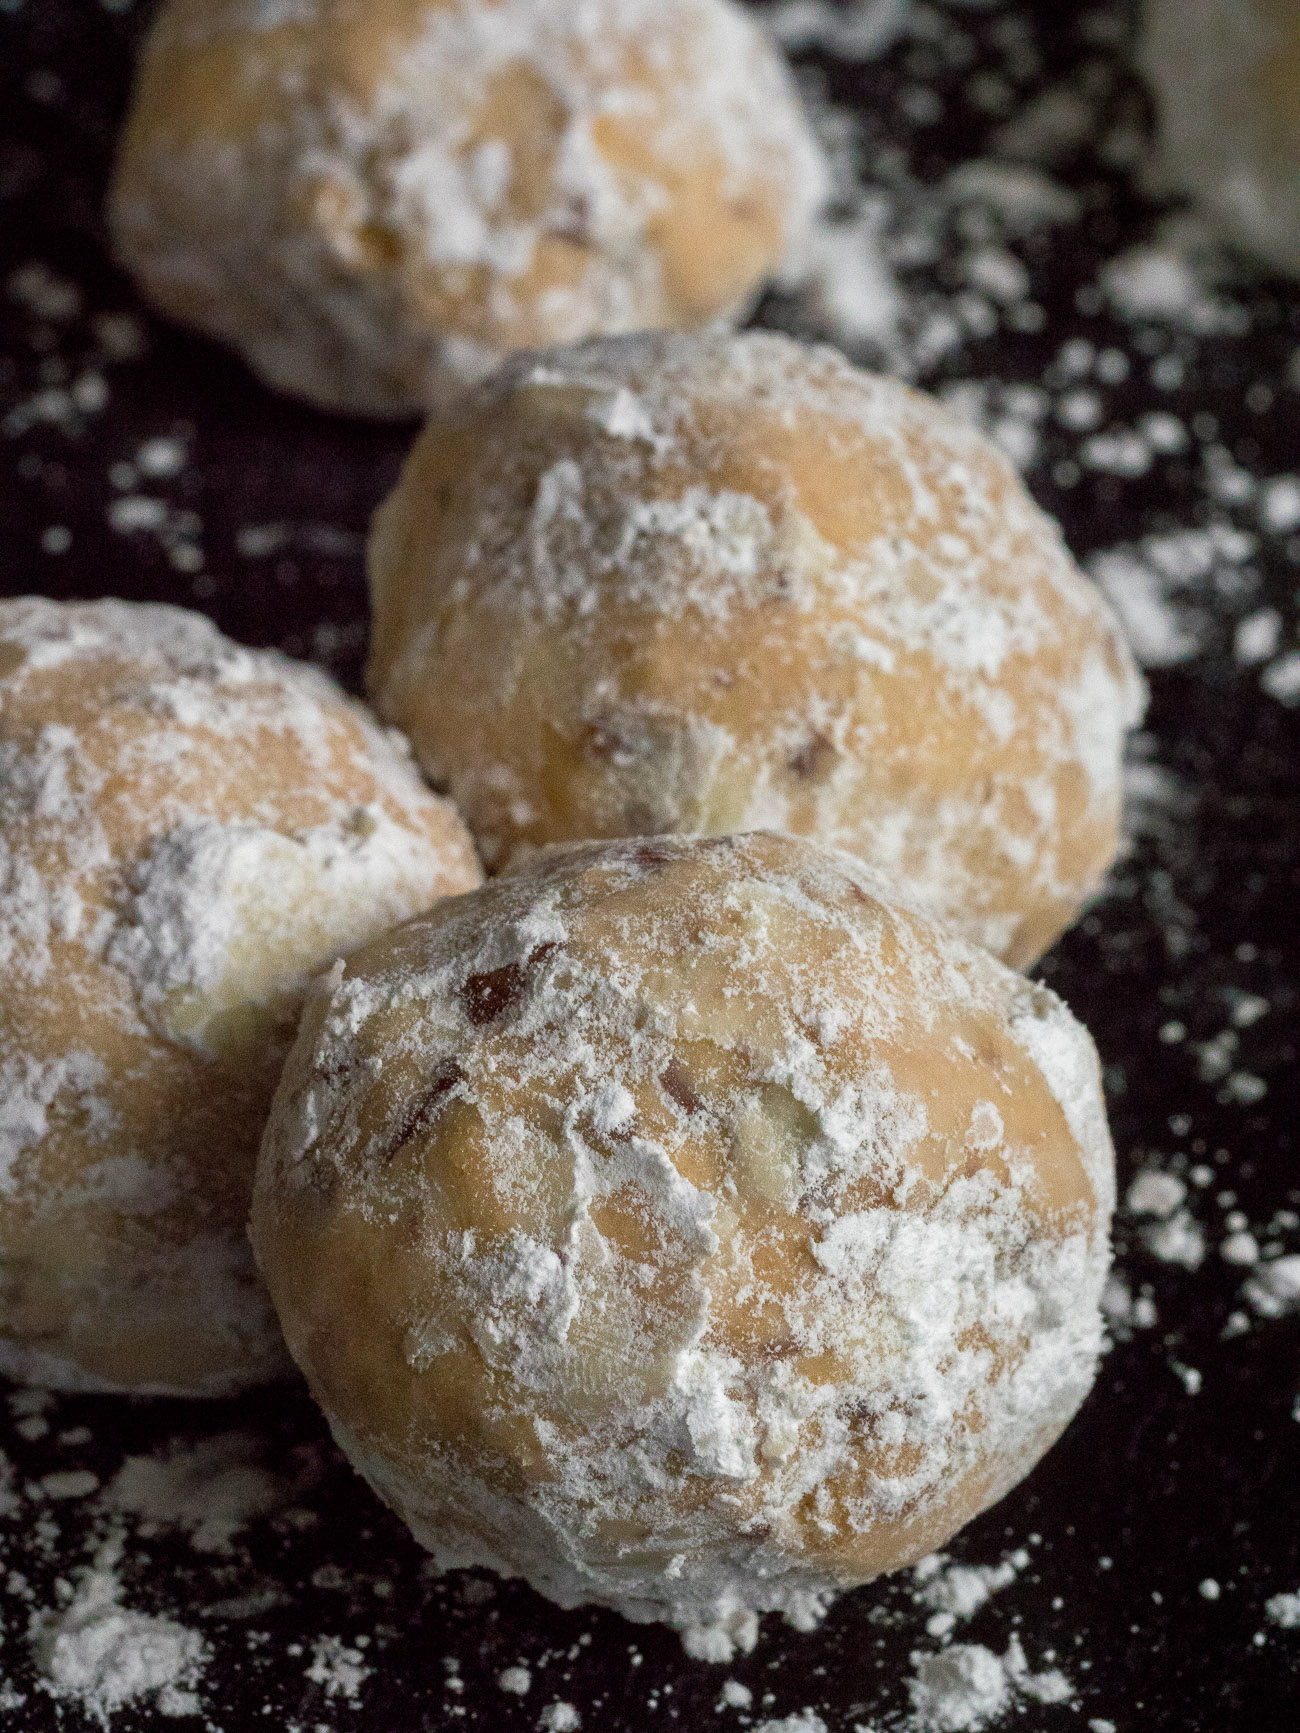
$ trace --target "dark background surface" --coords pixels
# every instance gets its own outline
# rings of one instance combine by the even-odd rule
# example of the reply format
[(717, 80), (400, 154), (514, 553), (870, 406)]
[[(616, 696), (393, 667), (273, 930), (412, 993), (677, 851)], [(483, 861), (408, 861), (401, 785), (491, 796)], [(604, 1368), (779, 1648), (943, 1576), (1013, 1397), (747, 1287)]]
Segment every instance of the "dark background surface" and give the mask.
[[(1134, 846), (1102, 902), (1047, 960), (1042, 972), (1093, 1030), (1104, 1058), (1122, 1186), (1142, 1164), (1215, 1171), (1188, 1199), (1209, 1246), (1196, 1272), (1152, 1257), (1133, 1218), (1117, 1223), (1118, 1266), (1159, 1315), (1107, 1354), (1094, 1394), (1060, 1445), (1021, 1488), (954, 1542), (953, 1557), (986, 1564), (1023, 1545), (1033, 1562), (955, 1636), (1002, 1651), (1015, 1630), (1033, 1666), (1059, 1664), (1077, 1687), (1073, 1704), (1014, 1709), (1008, 1722), (1049, 1732), (1105, 1718), (1121, 1732), (1263, 1733), (1300, 1724), (1300, 1635), (1265, 1618), (1267, 1597), (1300, 1588), (1300, 1322), (1256, 1319), (1239, 1297), (1244, 1275), (1216, 1254), (1234, 1208), (1273, 1252), (1300, 1250), (1298, 1229), (1275, 1215), (1300, 1204), (1296, 1150), (1300, 711), (1270, 697), (1232, 654), (1233, 624), (1267, 602), (1294, 644), (1300, 542), (1279, 533), (1201, 600), (1201, 653), (1153, 675)], [(362, 544), (368, 516), (393, 479), (410, 431), (331, 420), (267, 395), (228, 354), (148, 316), (107, 257), (98, 209), (145, 7), (88, 0), (0, 0), (0, 287), (0, 586), (6, 592), (166, 599), (203, 608), (233, 637), (313, 655), (355, 686), (365, 640)], [(21, 1397), (0, 1436), (22, 1485), (58, 1469), (86, 1468), (108, 1480), (124, 1456), (240, 1427), (297, 1485), (289, 1508), (248, 1527), (229, 1556), (199, 1556), (183, 1537), (129, 1535), (118, 1569), (128, 1603), (201, 1629), (214, 1654), (199, 1691), (212, 1728), (535, 1729), (548, 1702), (571, 1701), (590, 1729), (725, 1728), (814, 1707), (833, 1733), (892, 1725), (905, 1717), (912, 1652), (936, 1650), (908, 1577), (846, 1595), (818, 1634), (802, 1637), (769, 1619), (756, 1653), (723, 1670), (686, 1661), (674, 1636), (597, 1613), (561, 1614), (522, 1587), (471, 1575), (431, 1580), (413, 1543), (340, 1460), (306, 1397), (293, 1387), (213, 1406), (63, 1398), (38, 1439)], [(1230, 288), (1243, 328), (1208, 335), (1119, 323), (1091, 287), (1104, 260), (1149, 234), (1157, 216), (1093, 137), (1057, 153), (1052, 173), (1084, 200), (1085, 220), (1020, 246), (1045, 324), (970, 338), (920, 378), (1040, 384), (1064, 341), (1078, 335), (1131, 361), (1106, 402), (1126, 425), (1151, 408), (1201, 420), (1197, 443), (1132, 478), (1078, 466), (1079, 436), (1047, 420), (1028, 480), (1080, 554), (1215, 517), (1258, 528), (1250, 506), (1206, 485), (1209, 443), (1260, 477), (1300, 468), (1299, 398), (1286, 370), (1300, 342), (1300, 290), (1241, 270)], [(924, 10), (966, 33), (974, 54), (953, 67), (914, 36), (869, 65), (842, 65), (813, 50), (798, 58), (831, 100), (861, 115), (869, 165), (906, 160), (909, 187), (924, 189), (987, 144), (995, 126), (1060, 80), (1140, 119), (1143, 97), (1123, 68), (1127, 6), (1007, 5), (975, 10), (952, 3)], [(0, 1677), (24, 1695), (0, 1720), (25, 1731), (89, 1724), (38, 1688), (25, 1631), (107, 1531), (95, 1505), (31, 1496), (0, 1529), (0, 1564), (18, 1572), (1, 1595)], [(371, 1670), (352, 1699), (306, 1677), (319, 1638), (337, 1636)], [(1222, 1035), (1242, 992), (1268, 1001), (1267, 1013), (1237, 1030), (1232, 1064), (1267, 1087), (1233, 1088), (1198, 1047)], [(141, 473), (141, 446), (162, 437), (185, 457), (173, 474)], [(1157, 390), (1147, 362), (1176, 352), (1187, 367), (1181, 388)], [(951, 255), (942, 252), (915, 268), (939, 297), (953, 290)], [(80, 290), (75, 303), (31, 277), (12, 274), (35, 260)], [(524, 1699), (497, 1689), (497, 1671), (522, 1661), (535, 1675)], [(153, 526), (129, 530), (115, 499), (153, 498)], [(752, 1711), (715, 1708), (725, 1677), (752, 1687)], [(121, 1711), (121, 1725), (150, 1725), (155, 1712), (137, 1703)], [(254, 1595), (237, 1618), (217, 1603)], [(913, 92), (938, 91), (940, 115)]]

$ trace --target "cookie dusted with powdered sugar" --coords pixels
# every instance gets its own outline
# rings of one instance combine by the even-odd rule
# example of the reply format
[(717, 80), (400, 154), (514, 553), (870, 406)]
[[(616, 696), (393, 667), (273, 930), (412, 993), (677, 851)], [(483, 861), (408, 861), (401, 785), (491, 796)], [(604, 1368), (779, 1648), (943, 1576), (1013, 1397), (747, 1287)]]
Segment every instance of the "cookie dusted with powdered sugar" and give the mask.
[(278, 1327), (246, 1242), (245, 1221), (258, 1142), (309, 977), (342, 953), (480, 878), (470, 842), (453, 810), (423, 787), (404, 749), (314, 668), (236, 646), (201, 617), (171, 607), (26, 599), (0, 602), (0, 1129), (0, 1372), (59, 1388), (222, 1396), (287, 1367)]
[(1140, 712), (1141, 682), (1108, 610), (1000, 453), (932, 399), (774, 334), (626, 339), (518, 359), (450, 421), (428, 427), (377, 522), (370, 555), (375, 624), (369, 682), (381, 711), (408, 732), (428, 773), (456, 799), (491, 866), (529, 847), (592, 837), (780, 828), (852, 851), (908, 889), (931, 912), (1019, 966), (1039, 956), (1098, 885), (1118, 845), (1123, 732)]
[(680, 1628), (692, 1653), (716, 1660), (753, 1645), (758, 1612), (774, 1608), (808, 1629), (836, 1592), (923, 1557), (1017, 1482), (1053, 1442), (1090, 1388), (1100, 1341), (1099, 1297), (1107, 1269), (1114, 1165), (1092, 1042), (1058, 999), (914, 911), (855, 858), (783, 835), (715, 839), (657, 838), (553, 850), (471, 895), (441, 904), (341, 964), (314, 989), (267, 1128), (255, 1189), (252, 1236), (290, 1345), (348, 1456), (444, 1566), (485, 1566), (526, 1580), (563, 1605), (593, 1602)]
[(1226, 236), (1282, 270), (1300, 275), (1300, 9), (1293, 0), (1147, 0), (1139, 59), (1157, 100), (1156, 174), (1162, 191), (1186, 194), (1216, 221)]
[(146, 45), (108, 207), (119, 256), (163, 310), (234, 345), (272, 386), (335, 410), (387, 417), (414, 414), (452, 398), (514, 350), (647, 327), (693, 328), (740, 311), (797, 245), (825, 191), (825, 168), (781, 57), (756, 23), (731, 0), (169, 0)]

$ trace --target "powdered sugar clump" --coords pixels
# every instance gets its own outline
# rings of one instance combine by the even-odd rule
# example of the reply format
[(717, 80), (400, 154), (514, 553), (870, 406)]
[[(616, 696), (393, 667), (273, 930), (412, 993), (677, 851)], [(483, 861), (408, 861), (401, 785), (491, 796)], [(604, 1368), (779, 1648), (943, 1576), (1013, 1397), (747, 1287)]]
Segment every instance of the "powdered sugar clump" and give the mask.
[(909, 1685), (916, 1733), (975, 1733), (993, 1723), (1016, 1703), (1052, 1704), (1068, 1702), (1074, 1693), (1070, 1682), (1059, 1669), (1050, 1668), (1038, 1673), (1031, 1672), (1019, 1639), (1013, 1636), (1003, 1656), (980, 1644), (953, 1645), (931, 1655), (914, 1657), (915, 1671)]
[[(286, 836), (271, 826), (198, 818), (168, 831), (135, 869), (123, 919), (108, 945), (107, 958), (129, 975), (148, 1014), (169, 1034), (205, 1047), (211, 1023), (243, 1004), (273, 1004), (302, 994), (320, 959), (344, 953), (376, 930), (397, 923), (428, 897), (428, 854), (425, 839), (375, 804), (358, 805), (345, 817)], [(180, 1000), (186, 1005), (182, 1018), (172, 1010)]]
[(331, 1635), (319, 1638), (313, 1643), (310, 1663), (305, 1673), (307, 1679), (322, 1689), (327, 1700), (341, 1699), (349, 1705), (359, 1702), (364, 1683), (374, 1669), (365, 1663), (362, 1651)]
[(757, 1724), (752, 1733), (827, 1733), (827, 1724), (811, 1707), (779, 1719), (767, 1719)]
[(34, 1616), (31, 1635), (43, 1686), (56, 1700), (73, 1702), (106, 1727), (113, 1713), (129, 1705), (149, 1703), (163, 1716), (191, 1716), (201, 1709), (195, 1688), (210, 1651), (199, 1633), (169, 1618), (150, 1615), (124, 1607), (114, 1566), (116, 1551), (111, 1545), (82, 1577), (71, 1600), (63, 1609)]
[(1300, 1592), (1294, 1593), (1280, 1593), (1269, 1598), (1265, 1607), (1266, 1616), (1280, 1628), (1289, 1630), (1300, 1629)]
[(939, 1555), (932, 1555), (915, 1567), (916, 1599), (933, 1611), (926, 1628), (931, 1636), (947, 1636), (958, 1623), (970, 1619), (991, 1597), (1012, 1584), (1029, 1562), (1029, 1554), (1022, 1549), (995, 1566), (954, 1563)]

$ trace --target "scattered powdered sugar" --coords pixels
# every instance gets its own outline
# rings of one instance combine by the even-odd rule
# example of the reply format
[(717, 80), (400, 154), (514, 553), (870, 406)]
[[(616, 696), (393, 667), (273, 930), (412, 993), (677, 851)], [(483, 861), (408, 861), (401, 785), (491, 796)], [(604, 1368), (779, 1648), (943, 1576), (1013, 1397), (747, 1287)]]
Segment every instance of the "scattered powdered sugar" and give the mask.
[[(1300, 1309), (1300, 1254), (1285, 1252), (1285, 1236), (1300, 1226), (1300, 1213), (1283, 1208), (1251, 1232), (1246, 1214), (1236, 1207), (1236, 1192), (1224, 1190), (1214, 1200), (1224, 1212), (1223, 1233), (1217, 1248), (1222, 1264), (1243, 1274), (1237, 1308), (1229, 1313), (1219, 1334), (1223, 1342), (1250, 1332), (1253, 1318), (1269, 1322)], [(1191, 1207), (1213, 1178), (1213, 1169), (1199, 1163), (1186, 1171), (1191, 1188), (1181, 1174), (1149, 1168), (1135, 1176), (1126, 1196), (1125, 1214), (1138, 1223), (1138, 1243), (1160, 1263), (1194, 1272), (1206, 1264), (1208, 1232)], [(1136, 1330), (1151, 1329), (1159, 1320), (1149, 1284), (1135, 1297), (1121, 1268), (1114, 1270), (1101, 1303), (1113, 1341), (1126, 1342)], [(1230, 990), (1237, 1026), (1248, 1027), (1268, 1011), (1267, 1002)], [(1166, 1363), (1190, 1397), (1198, 1394), (1205, 1383), (1201, 1370), (1170, 1354)], [(1182, 1041), (1182, 1025), (1169, 1024), (1164, 1031), (1165, 1039)], [(1239, 1089), (1220, 1092), (1220, 1100), (1248, 1099)]]
[(313, 1643), (310, 1662), (304, 1676), (312, 1683), (321, 1687), (327, 1700), (341, 1699), (348, 1704), (359, 1703), (364, 1683), (374, 1670), (365, 1663), (362, 1649), (347, 1645), (339, 1636), (321, 1636)]
[(1002, 1714), (1011, 1702), (1011, 1692), (1005, 1668), (1001, 1659), (983, 1645), (955, 1645), (933, 1655), (918, 1658), (909, 1689), (915, 1715), (921, 1727), (943, 1733), (960, 1733), (981, 1727)]
[(997, 1565), (967, 1565), (950, 1561), (943, 1555), (932, 1555), (917, 1566), (914, 1574), (916, 1600), (933, 1611), (926, 1628), (931, 1636), (946, 1637), (958, 1623), (970, 1619), (991, 1597), (1012, 1584), (1029, 1562), (1029, 1553), (1021, 1549)]
[(97, 1475), (87, 1470), (63, 1470), (44, 1475), (39, 1483), (40, 1489), (46, 1497), (52, 1499), (79, 1498), (87, 1496), (98, 1488), (100, 1483)]
[(1125, 1199), (1127, 1210), (1136, 1215), (1145, 1215), (1166, 1219), (1173, 1215), (1187, 1195), (1187, 1186), (1178, 1176), (1151, 1168), (1137, 1175), (1128, 1188)]
[(1132, 322), (1153, 321), (1200, 336), (1242, 334), (1246, 316), (1242, 307), (1226, 293), (1231, 280), (1211, 229), (1195, 218), (1180, 214), (1163, 219), (1149, 240), (1107, 261), (1099, 275), (1099, 287), (1120, 317)]
[[(111, 370), (139, 358), (146, 346), (145, 332), (135, 313), (122, 310), (86, 317), (85, 297), (80, 286), (42, 260), (28, 260), (14, 268), (4, 284), (6, 299), (26, 312), (38, 327), (73, 350), (76, 361), (70, 365), (60, 358), (53, 368), (45, 367), (27, 395), (9, 399), (9, 406), (0, 417), (0, 434), (11, 440), (55, 430), (72, 440), (82, 437), (112, 403)], [(48, 552), (66, 552), (69, 544), (60, 542)]]
[(1066, 1675), (1055, 1667), (1032, 1673), (1019, 1638), (1013, 1635), (1003, 1656), (980, 1644), (954, 1644), (934, 1654), (914, 1657), (914, 1673), (909, 1685), (916, 1733), (976, 1733), (1001, 1717), (1013, 1705), (1066, 1703), (1075, 1695)]
[(575, 1706), (567, 1701), (560, 1700), (552, 1703), (543, 1710), (538, 1725), (547, 1733), (575, 1733), (582, 1727), (582, 1716)]
[(158, 1454), (128, 1457), (101, 1496), (106, 1510), (136, 1517), (138, 1533), (145, 1538), (170, 1527), (184, 1530), (197, 1552), (229, 1555), (233, 1539), (250, 1522), (284, 1506), (307, 1482), (305, 1476), (298, 1487), (263, 1466), (263, 1444), (256, 1433), (231, 1431), (189, 1443), (178, 1439)]
[(4, 1453), (0, 1451), (0, 1520), (8, 1519), (18, 1514), (21, 1509), (21, 1502), (14, 1489), (15, 1473), (12, 1463)]
[(1300, 1592), (1292, 1593), (1283, 1592), (1270, 1597), (1265, 1606), (1265, 1612), (1270, 1621), (1282, 1629), (1300, 1629)]
[[(936, 187), (924, 185), (896, 168), (890, 178), (845, 186), (833, 212), (815, 225), (791, 277), (794, 286), (778, 316), (802, 334), (829, 338), (862, 362), (885, 364), (890, 373), (909, 379), (931, 371), (971, 341), (989, 337), (1001, 325), (1037, 330), (1043, 318), (1031, 295), (1031, 279), (1011, 245), (1032, 234), (1074, 223), (1081, 213), (1077, 197), (1035, 165), (981, 158), (959, 165)], [(954, 240), (962, 250), (961, 287), (945, 295), (920, 268), (928, 264)], [(841, 138), (841, 148), (850, 149), (851, 132)]]
[[(1282, 617), (1276, 608), (1268, 607), (1252, 612), (1238, 622), (1234, 634), (1234, 651), (1237, 662), (1248, 666), (1269, 660), (1279, 649), (1283, 625)], [(1272, 671), (1272, 679), (1277, 680), (1277, 668)]]
[(1147, 537), (1140, 545), (1097, 552), (1088, 562), (1090, 572), (1119, 615), (1137, 659), (1147, 668), (1163, 668), (1189, 660), (1201, 652), (1214, 621), (1212, 605), (1215, 592), (1239, 593), (1241, 569), (1257, 550), (1256, 538), (1223, 521), (1209, 526)]
[(1261, 677), (1260, 686), (1268, 695), (1287, 707), (1300, 703), (1300, 652), (1289, 651), (1270, 664)]
[(1136, 1331), (1153, 1328), (1159, 1320), (1158, 1310), (1149, 1291), (1143, 1291), (1134, 1296), (1127, 1277), (1117, 1268), (1111, 1272), (1102, 1295), (1101, 1306), (1107, 1329), (1112, 1341), (1121, 1342), (1129, 1340)]
[(1189, 1211), (1178, 1210), (1167, 1218), (1144, 1228), (1143, 1239), (1149, 1252), (1161, 1262), (1180, 1265), (1190, 1271), (1198, 1269), (1204, 1261), (1206, 1253), (1204, 1232)]
[(1244, 1296), (1259, 1315), (1265, 1318), (1276, 1318), (1300, 1309), (1300, 1254), (1290, 1254), (1261, 1265), (1245, 1284), (1242, 1291)]
[(814, 0), (773, 0), (759, 15), (785, 49), (794, 52), (813, 47), (831, 52), (837, 59), (853, 62), (871, 59), (886, 48), (902, 28), (909, 0)]
[(754, 1726), (753, 1733), (827, 1733), (827, 1724), (812, 1708), (807, 1708), (779, 1719), (766, 1719)]
[(66, 1607), (33, 1615), (30, 1634), (43, 1688), (57, 1700), (74, 1702), (105, 1726), (114, 1712), (128, 1705), (150, 1703), (162, 1717), (182, 1717), (199, 1713), (200, 1701), (195, 1691), (210, 1650), (199, 1633), (169, 1618), (146, 1614), (123, 1606), (120, 1585), (114, 1571), (120, 1548), (110, 1543), (83, 1575)]
[[(923, 1560), (913, 1573), (913, 1599), (932, 1611), (926, 1629), (945, 1644), (937, 1653), (913, 1653), (913, 1672), (908, 1684), (913, 1713), (907, 1725), (918, 1733), (968, 1733), (997, 1721), (1012, 1707), (1070, 1702), (1074, 1697), (1073, 1685), (1061, 1670), (1051, 1665), (1036, 1673), (1029, 1666), (1019, 1636), (1013, 1634), (1002, 1657), (985, 1645), (947, 1642), (956, 1625), (973, 1617), (994, 1597), (1009, 1588), (1030, 1564), (1029, 1550), (1020, 1548), (995, 1565), (974, 1565), (954, 1562), (939, 1554)], [(1045, 1659), (1056, 1659), (1050, 1650)]]
[[(96, 1475), (75, 1468), (47, 1476), (0, 1503), (0, 1523), (4, 1523), (9, 1596), (29, 1609), (27, 1654), (36, 1686), (103, 1724), (131, 1724), (148, 1709), (165, 1718), (202, 1715), (215, 1649), (248, 1629), (251, 1649), (267, 1640), (250, 1622), (299, 1596), (310, 1572), (312, 1585), (353, 1599), (359, 1587), (377, 1602), (393, 1593), (391, 1581), (290, 1562), (282, 1554), (301, 1534), (309, 1551), (321, 1517), (305, 1505), (337, 1460), (321, 1440), (293, 1444), (249, 1429), (164, 1442), (148, 1454), (127, 1456), (101, 1488)], [(382, 1638), (371, 1630), (347, 1638), (332, 1634), (323, 1608), (322, 1630), (294, 1671), (318, 1702), (357, 1706), (373, 1668), (370, 1650)], [(9, 1401), (15, 1412), (30, 1409), (46, 1420), (58, 1406), (45, 1392), (17, 1391)], [(89, 1427), (61, 1427), (49, 1446), (67, 1450), (95, 1442)], [(275, 1537), (276, 1575), (255, 1567), (249, 1543), (257, 1531), (263, 1558), (267, 1537)], [(52, 1574), (62, 1559), (82, 1549), (93, 1552), (93, 1564), (68, 1576)], [(53, 1577), (49, 1605), (43, 1605), (29, 1577)], [(170, 1617), (140, 1607), (141, 1597), (166, 1597)], [(289, 1663), (304, 1653), (304, 1644), (288, 1645)], [(350, 1475), (336, 1493), (351, 1494)]]

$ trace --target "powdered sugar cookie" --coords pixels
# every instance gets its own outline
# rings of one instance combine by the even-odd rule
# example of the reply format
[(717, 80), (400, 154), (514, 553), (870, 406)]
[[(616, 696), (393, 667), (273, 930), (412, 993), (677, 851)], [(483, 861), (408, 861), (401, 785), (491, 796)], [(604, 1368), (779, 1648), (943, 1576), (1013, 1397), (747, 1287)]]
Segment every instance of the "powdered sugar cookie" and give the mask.
[(444, 1566), (484, 1566), (526, 1579), (561, 1605), (595, 1602), (682, 1629), (692, 1653), (717, 1660), (753, 1643), (758, 1611), (776, 1608), (807, 1629), (837, 1591), (919, 1559), (999, 1497), (1036, 1463), (1083, 1399), (1094, 1375), (1114, 1164), (1091, 1040), (1056, 998), (918, 914), (855, 859), (785, 835), (657, 839), (555, 849), (471, 895), (441, 904), (339, 965), (314, 991), (277, 1097), (258, 1168), (252, 1234), (290, 1346), (354, 1463)]
[(169, 0), (147, 42), (109, 206), (118, 253), (163, 310), (233, 344), (271, 385), (332, 409), (383, 416), (410, 415), (458, 393), (515, 349), (646, 327), (692, 328), (740, 310), (792, 250), (824, 192), (824, 166), (781, 58), (753, 20), (728, 0), (227, 0)]
[(1286, 272), (1300, 273), (1300, 10), (1292, 0), (1147, 0), (1140, 63), (1155, 91), (1158, 113), (1158, 175), (1164, 189), (1185, 193), (1207, 210), (1230, 238)]
[(449, 806), (424, 790), (407, 756), (322, 674), (273, 653), (240, 649), (199, 616), (166, 606), (0, 601), (0, 950), (6, 982), (0, 1002), (0, 1372), (57, 1387), (219, 1395), (275, 1374), (287, 1365), (278, 1328), (245, 1240), (245, 1219), (258, 1141), (308, 979), (335, 957), (444, 895), (480, 882), (469, 839)]
[(1123, 733), (1140, 711), (1140, 679), (1106, 607), (1000, 453), (931, 399), (780, 336), (749, 336), (632, 338), (518, 359), (450, 421), (428, 427), (378, 520), (370, 554), (375, 625), (369, 683), (382, 712), (409, 732), (426, 771), (452, 794), (491, 865), (553, 841), (671, 831), (716, 834), (770, 826), (856, 852), (969, 935), (1018, 965), (1038, 957), (1097, 886), (1118, 844)]

